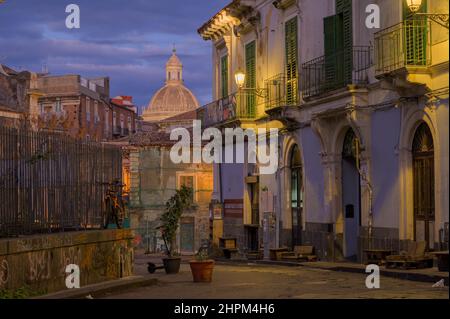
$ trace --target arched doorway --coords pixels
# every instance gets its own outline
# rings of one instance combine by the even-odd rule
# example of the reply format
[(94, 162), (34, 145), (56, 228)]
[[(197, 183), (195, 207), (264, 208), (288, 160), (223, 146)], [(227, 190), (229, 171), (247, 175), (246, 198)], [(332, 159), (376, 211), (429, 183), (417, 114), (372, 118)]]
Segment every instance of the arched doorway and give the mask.
[(303, 198), (303, 181), (302, 166), (300, 150), (296, 144), (292, 149), (290, 158), (291, 192), (291, 201), (292, 223), (292, 247), (297, 245), (301, 245), (302, 238), (301, 234), (302, 230)]
[(344, 215), (344, 257), (348, 259), (355, 259), (356, 261), (358, 250), (358, 238), (360, 222), (361, 218), (360, 213), (360, 177), (358, 169), (358, 162), (357, 149), (358, 141), (353, 129), (348, 129), (344, 138), (342, 154), (342, 200)]
[(414, 227), (414, 239), (417, 241), (426, 241), (428, 249), (433, 249), (434, 241), (435, 204), (434, 191), (434, 183), (435, 179), (434, 172), (434, 145), (431, 131), (426, 123), (422, 123), (417, 128), (414, 136), (412, 148), (413, 166), (413, 183)]

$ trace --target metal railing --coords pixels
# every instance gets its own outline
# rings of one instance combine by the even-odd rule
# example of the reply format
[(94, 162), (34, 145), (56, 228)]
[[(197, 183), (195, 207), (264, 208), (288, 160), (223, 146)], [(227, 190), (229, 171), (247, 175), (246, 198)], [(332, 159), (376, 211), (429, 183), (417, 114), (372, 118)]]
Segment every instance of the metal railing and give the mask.
[(396, 25), (380, 31), (375, 34), (375, 54), (376, 66), (375, 71), (377, 75), (386, 74), (405, 67), (428, 67), (431, 63), (431, 47), (430, 43), (431, 35), (431, 27), (430, 22), (425, 19), (418, 19), (416, 20), (406, 20)]
[(122, 156), (120, 148), (100, 144), (84, 140), (77, 140), (62, 134), (46, 132), (38, 132), (22, 129), (0, 127), (0, 237), (7, 237), (40, 233), (48, 233), (69, 230), (80, 230), (96, 228), (101, 228), (103, 223), (104, 199), (107, 187), (104, 183), (121, 180), (122, 172)]
[(360, 85), (368, 83), (368, 79), (367, 70), (373, 65), (372, 56), (372, 47), (368, 46), (354, 46), (350, 49), (344, 50), (332, 54), (319, 57), (307, 62), (303, 63), (302, 68), (302, 83), (301, 87), (302, 95), (305, 99), (345, 87), (351, 84)]
[(199, 112), (199, 119), (201, 120), (204, 127), (212, 126), (236, 120), (250, 120), (255, 119), (257, 107), (260, 98), (253, 89), (242, 89), (238, 92), (230, 95), (224, 98), (217, 100), (202, 107)]
[(287, 106), (293, 106), (298, 105), (299, 98), (298, 97), (298, 79), (288, 79), (285, 74), (279, 74), (264, 81), (265, 85), (265, 110), (269, 110), (280, 107)]

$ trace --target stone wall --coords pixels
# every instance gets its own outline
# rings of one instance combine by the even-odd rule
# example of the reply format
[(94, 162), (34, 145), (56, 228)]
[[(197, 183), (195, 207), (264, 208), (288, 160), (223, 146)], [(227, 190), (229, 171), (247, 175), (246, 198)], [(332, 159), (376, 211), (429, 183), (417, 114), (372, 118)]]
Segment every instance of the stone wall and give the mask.
[(66, 289), (65, 280), (67, 276), (65, 272), (66, 266), (73, 263), (80, 267), (80, 287), (95, 283), (129, 276), (133, 275), (133, 267), (134, 251), (132, 243), (135, 234), (130, 230), (123, 229), (121, 230), (101, 230), (52, 234), (0, 240), (0, 289), (15, 290), (22, 287), (28, 287), (35, 291), (48, 293)]

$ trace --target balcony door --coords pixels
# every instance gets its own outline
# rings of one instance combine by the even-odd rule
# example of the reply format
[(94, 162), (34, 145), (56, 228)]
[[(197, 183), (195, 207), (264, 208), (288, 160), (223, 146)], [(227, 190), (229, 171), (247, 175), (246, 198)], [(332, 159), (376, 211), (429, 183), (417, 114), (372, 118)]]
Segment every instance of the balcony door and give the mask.
[[(403, 2), (404, 37), (405, 35), (404, 43), (405, 61), (405, 65), (414, 66), (426, 66), (428, 58), (427, 55), (428, 31), (428, 25), (427, 18), (423, 16), (413, 16), (405, 1)], [(427, 0), (423, 0), (418, 12), (419, 13), (427, 13)]]
[(412, 151), (413, 149), (413, 185), (414, 207), (414, 232), (416, 241), (426, 241), (428, 249), (433, 249), (434, 241), (435, 206), (434, 189), (434, 146), (431, 132), (427, 124), (422, 123), (417, 129), (414, 137)]
[(339, 88), (347, 84), (351, 83), (353, 67), (353, 55), (352, 16), (352, 0), (336, 0), (336, 14), (328, 17), (324, 17), (324, 49), (325, 53), (324, 57), (325, 71), (324, 78), (325, 91)]

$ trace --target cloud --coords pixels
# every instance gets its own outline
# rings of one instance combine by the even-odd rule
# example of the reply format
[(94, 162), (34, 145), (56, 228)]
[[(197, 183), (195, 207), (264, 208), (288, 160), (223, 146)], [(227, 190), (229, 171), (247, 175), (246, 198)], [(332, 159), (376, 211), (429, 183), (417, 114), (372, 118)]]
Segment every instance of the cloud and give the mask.
[[(57, 0), (10, 0), (0, 5), (0, 62), (21, 69), (41, 71), (42, 65), (46, 64), (52, 74), (80, 74), (84, 76), (111, 76), (111, 95), (125, 94), (132, 95), (137, 105), (146, 105), (155, 91), (163, 84), (165, 76), (164, 65), (171, 53), (172, 43), (176, 44), (178, 54), (185, 67), (184, 74), (186, 84), (197, 96), (203, 105), (211, 100), (211, 52), (210, 43), (203, 41), (197, 33), (197, 28), (228, 3), (230, 0), (167, 0), (163, 1), (147, 0), (75, 0), (68, 2)], [(69, 30), (65, 28), (65, 6), (70, 3), (77, 3), (81, 8), (81, 28)]]

